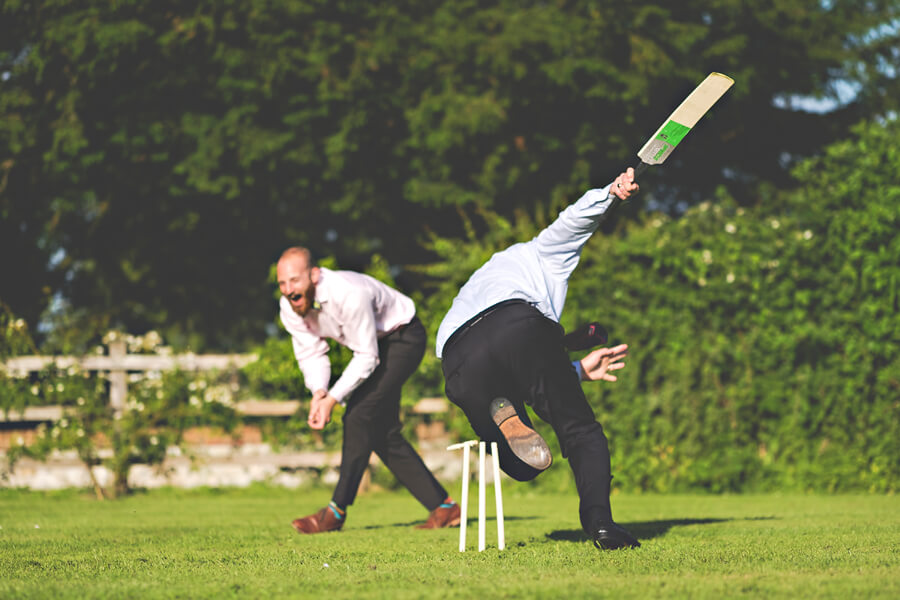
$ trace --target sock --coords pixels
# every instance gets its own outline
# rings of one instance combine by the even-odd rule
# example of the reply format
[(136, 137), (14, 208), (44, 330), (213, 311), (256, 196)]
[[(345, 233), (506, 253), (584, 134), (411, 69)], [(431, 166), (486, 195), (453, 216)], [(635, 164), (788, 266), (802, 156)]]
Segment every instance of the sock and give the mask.
[(338, 504), (333, 501), (331, 501), (328, 506), (328, 507), (333, 513), (338, 520), (342, 520), (344, 518), (346, 510), (338, 506)]
[(449, 508), (455, 505), (456, 504), (451, 497), (448, 496), (444, 501), (439, 507), (442, 508)]

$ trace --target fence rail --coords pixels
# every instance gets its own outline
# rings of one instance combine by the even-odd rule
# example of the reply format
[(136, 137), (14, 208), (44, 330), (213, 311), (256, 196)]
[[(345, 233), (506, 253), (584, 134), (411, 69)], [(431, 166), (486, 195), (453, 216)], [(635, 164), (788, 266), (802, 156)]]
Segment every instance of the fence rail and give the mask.
[[(124, 340), (116, 340), (108, 343), (108, 355), (70, 356), (48, 356), (34, 355), (7, 359), (3, 365), (9, 373), (25, 375), (51, 367), (62, 369), (74, 367), (87, 371), (109, 372), (110, 386), (110, 406), (120, 412), (124, 407), (127, 396), (127, 372), (164, 371), (178, 369), (192, 371), (221, 370), (242, 367), (257, 360), (258, 356), (252, 353), (236, 354), (195, 354), (191, 353), (165, 356), (161, 355), (129, 354)], [(242, 415), (254, 417), (287, 417), (293, 415), (300, 407), (300, 400), (286, 400), (250, 399), (235, 403), (235, 409)], [(21, 411), (0, 411), (0, 422), (21, 422), (54, 421), (61, 419), (66, 410), (63, 406), (30, 406)], [(419, 415), (431, 415), (447, 412), (448, 403), (444, 398), (422, 398), (412, 408), (412, 413)]]
[[(236, 402), (233, 408), (240, 414), (251, 417), (288, 417), (294, 414), (300, 407), (301, 403), (297, 400), (259, 400), (255, 399)], [(13, 410), (5, 411), (0, 408), (0, 422), (29, 422), (56, 421), (62, 418), (68, 410), (74, 410), (74, 408), (57, 405), (27, 406), (21, 411)]]
[(123, 356), (108, 355), (79, 357), (65, 356), (28, 356), (8, 359), (5, 364), (10, 372), (24, 373), (38, 371), (50, 366), (63, 369), (75, 366), (83, 370), (102, 371), (141, 371), (181, 369), (186, 370), (202, 370), (225, 369), (232, 367), (240, 368), (256, 360), (257, 354), (212, 354), (202, 355), (188, 354), (168, 356), (127, 354)]
[(126, 341), (119, 339), (108, 343), (108, 354), (97, 356), (27, 356), (8, 359), (5, 363), (5, 367), (9, 372), (23, 375), (54, 366), (58, 368), (65, 369), (75, 366), (83, 370), (108, 372), (110, 385), (110, 406), (119, 413), (124, 408), (127, 396), (127, 373), (137, 371), (156, 371), (177, 369), (190, 370), (209, 370), (233, 368), (239, 368), (257, 360), (257, 354), (221, 354), (197, 355), (192, 353), (168, 356), (156, 355), (129, 354)]

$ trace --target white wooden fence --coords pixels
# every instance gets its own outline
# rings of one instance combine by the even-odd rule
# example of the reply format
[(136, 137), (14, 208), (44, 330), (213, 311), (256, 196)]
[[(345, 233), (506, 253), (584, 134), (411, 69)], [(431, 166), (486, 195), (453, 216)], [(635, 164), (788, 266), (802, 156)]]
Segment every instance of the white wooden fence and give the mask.
[[(40, 371), (52, 365), (63, 370), (73, 366), (86, 371), (107, 372), (110, 384), (110, 406), (118, 412), (124, 409), (127, 397), (128, 373), (179, 369), (189, 371), (223, 370), (240, 368), (257, 360), (257, 354), (211, 354), (199, 355), (190, 353), (170, 356), (128, 353), (126, 342), (120, 339), (108, 343), (108, 355), (78, 356), (27, 356), (8, 359), (5, 363), (6, 369), (12, 373), (24, 374)], [(235, 403), (236, 412), (249, 416), (290, 416), (300, 408), (300, 402), (296, 400), (277, 400), (251, 399)], [(0, 421), (55, 421), (63, 417), (63, 406), (30, 406), (20, 413), (10, 410), (8, 415), (0, 408)], [(447, 412), (447, 401), (442, 398), (424, 398), (413, 407), (412, 412), (419, 415), (431, 415)]]
[(74, 366), (82, 370), (107, 372), (110, 384), (110, 406), (117, 412), (124, 408), (127, 396), (127, 373), (179, 369), (192, 371), (239, 368), (256, 360), (256, 354), (217, 354), (205, 355), (185, 354), (168, 356), (140, 354), (128, 354), (125, 340), (116, 340), (108, 343), (108, 355), (86, 356), (81, 357), (67, 356), (27, 356), (8, 359), (5, 364), (8, 371), (23, 374), (42, 370), (50, 366), (65, 369)]
[[(202, 470), (179, 455), (168, 459), (165, 477), (137, 466), (132, 473), (138, 485), (239, 485), (254, 480), (268, 480), (292, 485), (301, 480), (306, 469), (334, 474), (340, 459), (340, 452), (310, 451), (272, 451), (267, 444), (250, 443), (240, 448), (230, 446), (224, 449), (214, 444), (198, 450), (204, 457)], [(179, 369), (187, 371), (227, 370), (240, 368), (256, 360), (256, 354), (192, 354), (170, 355), (129, 354), (124, 339), (108, 343), (108, 355), (76, 356), (28, 356), (9, 359), (3, 365), (8, 372), (23, 375), (53, 366), (62, 369), (75, 368), (106, 373), (110, 384), (110, 405), (119, 412), (125, 408), (128, 391), (128, 374)], [(63, 455), (41, 464), (23, 458), (16, 471), (0, 479), (0, 487), (7, 484), (38, 489), (57, 489), (62, 487), (87, 485), (83, 467), (76, 458)], [(447, 462), (444, 438), (447, 433), (443, 422), (433, 416), (447, 412), (448, 404), (445, 398), (423, 398), (410, 411), (421, 418), (416, 428), (422, 456), (433, 472), (455, 478), (456, 462)], [(10, 437), (11, 433), (33, 428), (35, 423), (59, 421), (68, 409), (61, 406), (30, 406), (21, 411), (0, 412), (0, 437)], [(251, 417), (288, 417), (296, 413), (302, 403), (297, 400), (250, 399), (234, 403), (234, 408), (241, 414)], [(104, 477), (102, 467), (94, 467), (100, 480)], [(363, 488), (367, 485), (368, 477), (364, 477)]]

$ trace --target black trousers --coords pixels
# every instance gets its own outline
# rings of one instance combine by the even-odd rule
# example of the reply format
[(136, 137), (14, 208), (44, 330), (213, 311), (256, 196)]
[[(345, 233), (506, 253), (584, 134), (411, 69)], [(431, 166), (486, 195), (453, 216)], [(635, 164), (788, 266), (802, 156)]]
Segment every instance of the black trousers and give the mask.
[(339, 481), (333, 495), (334, 502), (343, 507), (353, 503), (373, 451), (400, 482), (430, 511), (438, 507), (447, 497), (447, 493), (401, 433), (400, 406), (402, 385), (417, 369), (423, 357), (427, 336), (422, 324), (416, 316), (410, 323), (379, 340), (379, 365), (366, 381), (351, 394), (343, 418), (343, 442)]
[(511, 401), (521, 419), (530, 425), (525, 405), (531, 406), (537, 415), (552, 426), (574, 475), (580, 499), (580, 517), (583, 528), (589, 533), (597, 523), (611, 521), (610, 501), (610, 460), (607, 439), (583, 393), (579, 379), (564, 347), (562, 327), (542, 314), (530, 304), (515, 301), (504, 303), (470, 325), (461, 327), (450, 339), (442, 352), (447, 397), (465, 412), (476, 434), (484, 441), (497, 442), (501, 469), (516, 480), (530, 480), (540, 473), (515, 457), (490, 415), (489, 406), (494, 397), (505, 397)]

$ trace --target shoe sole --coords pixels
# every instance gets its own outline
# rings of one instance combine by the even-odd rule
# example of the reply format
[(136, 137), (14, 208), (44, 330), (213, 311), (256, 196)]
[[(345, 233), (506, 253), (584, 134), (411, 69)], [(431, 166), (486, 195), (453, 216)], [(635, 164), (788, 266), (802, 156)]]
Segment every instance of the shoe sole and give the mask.
[(518, 416), (513, 405), (505, 399), (496, 399), (492, 404), (492, 417), (495, 423), (500, 429), (514, 455), (527, 465), (539, 471), (547, 470), (552, 462), (552, 455), (544, 439), (534, 430), (526, 425)]

